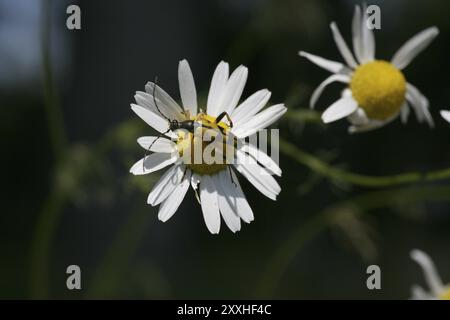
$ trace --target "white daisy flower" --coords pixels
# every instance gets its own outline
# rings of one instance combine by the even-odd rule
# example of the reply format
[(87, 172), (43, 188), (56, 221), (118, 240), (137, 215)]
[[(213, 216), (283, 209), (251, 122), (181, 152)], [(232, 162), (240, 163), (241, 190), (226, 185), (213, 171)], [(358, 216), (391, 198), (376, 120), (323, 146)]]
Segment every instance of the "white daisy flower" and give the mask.
[(450, 122), (450, 111), (446, 110), (441, 110), (440, 113), (442, 117), (443, 118), (448, 122)]
[[(214, 234), (219, 233), (222, 218), (231, 231), (235, 232), (241, 229), (240, 219), (249, 224), (254, 218), (253, 213), (246, 199), (234, 170), (238, 171), (245, 177), (262, 193), (274, 201), (281, 190), (273, 175), (281, 176), (281, 169), (269, 156), (249, 143), (244, 139), (269, 126), (280, 118), (287, 110), (283, 104), (274, 105), (261, 112), (272, 94), (266, 89), (258, 91), (237, 106), (247, 79), (248, 71), (246, 67), (240, 65), (230, 76), (228, 63), (220, 61), (213, 75), (207, 101), (206, 112), (198, 109), (196, 88), (191, 70), (187, 61), (183, 60), (179, 63), (178, 74), (182, 108), (164, 91), (158, 86), (151, 82), (146, 85), (146, 92), (137, 92), (135, 96), (137, 104), (131, 104), (132, 110), (150, 126), (167, 137), (142, 137), (137, 140), (143, 148), (153, 153), (138, 161), (129, 171), (136, 175), (148, 174), (171, 165), (170, 169), (165, 172), (149, 194), (147, 202), (153, 206), (160, 205), (158, 218), (164, 222), (171, 218), (181, 203), (190, 185), (195, 190), (202, 209), (204, 220), (209, 231)], [(210, 142), (206, 142), (187, 130), (169, 130), (181, 126), (192, 126), (193, 131), (210, 127), (222, 131), (226, 137), (234, 136), (233, 162), (221, 162), (191, 161), (191, 156), (185, 157), (193, 149), (205, 149)]]
[(402, 71), (417, 55), (429, 45), (439, 32), (436, 27), (431, 27), (419, 33), (406, 42), (396, 53), (390, 62), (375, 59), (375, 42), (373, 32), (366, 24), (367, 18), (365, 5), (362, 9), (356, 5), (352, 23), (352, 37), (354, 56), (345, 42), (335, 22), (330, 25), (335, 42), (346, 64), (328, 60), (302, 51), (298, 54), (333, 74), (320, 84), (313, 93), (309, 104), (313, 108), (326, 86), (334, 82), (348, 83), (348, 88), (344, 90), (341, 98), (328, 107), (322, 115), (322, 120), (327, 123), (346, 117), (352, 125), (349, 128), (349, 132), (367, 131), (381, 127), (395, 119), (400, 115), (402, 122), (406, 123), (411, 107), (414, 111), (419, 122), (427, 122), (431, 128), (434, 124), (429, 111), (429, 104), (427, 98), (414, 86), (406, 81)]
[(421, 267), (423, 271), (425, 278), (431, 292), (428, 292), (421, 287), (417, 285), (412, 287), (412, 298), (418, 300), (450, 300), (450, 284), (444, 285), (438, 273), (432, 260), (427, 254), (420, 250), (412, 250), (410, 254), (412, 259), (416, 261)]

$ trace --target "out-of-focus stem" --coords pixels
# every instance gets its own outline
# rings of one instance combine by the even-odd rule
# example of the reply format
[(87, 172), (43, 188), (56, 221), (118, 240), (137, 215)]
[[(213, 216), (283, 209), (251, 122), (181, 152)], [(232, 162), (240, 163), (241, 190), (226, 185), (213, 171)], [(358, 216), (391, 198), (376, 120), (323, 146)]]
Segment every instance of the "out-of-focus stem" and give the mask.
[(47, 298), (49, 293), (49, 269), (50, 247), (56, 227), (60, 220), (62, 214), (60, 214), (66, 200), (66, 195), (56, 190), (52, 190), (44, 205), (36, 223), (34, 239), (32, 244), (31, 257), (31, 268), (30, 272), (31, 278), (31, 297), (39, 299)]
[(322, 124), (321, 118), (320, 117), (320, 113), (317, 112), (313, 110), (307, 109), (297, 109), (299, 110), (289, 111), (284, 115), (282, 119), (285, 120), (291, 120), (296, 121), (302, 123), (315, 123)]
[[(52, 178), (52, 185), (49, 196), (45, 201), (42, 210), (38, 216), (31, 251), (30, 275), (31, 295), (32, 298), (47, 298), (49, 291), (49, 270), (50, 248), (55, 229), (60, 219), (62, 209), (66, 200), (65, 192), (58, 189), (55, 182), (55, 169)], [(44, 100), (45, 110), (49, 132), (49, 137), (55, 161), (54, 168), (58, 168), (66, 154), (66, 136), (62, 113), (59, 107), (54, 83), (51, 60), (51, 0), (42, 0), (41, 11), (41, 46)]]
[(59, 106), (56, 92), (54, 84), (51, 57), (51, 0), (42, 0), (41, 13), (41, 46), (44, 97), (45, 103), (44, 103), (49, 131), (49, 137), (51, 141), (53, 152), (57, 162), (65, 155), (66, 137), (62, 112)]
[(358, 174), (354, 173), (334, 167), (314, 156), (301, 150), (293, 144), (280, 138), (280, 151), (286, 155), (317, 173), (331, 180), (335, 180), (342, 181), (356, 185), (367, 187), (382, 187), (399, 185), (420, 182), (428, 182), (446, 179), (450, 179), (450, 168), (425, 173), (415, 172), (406, 173), (386, 176), (373, 176)]

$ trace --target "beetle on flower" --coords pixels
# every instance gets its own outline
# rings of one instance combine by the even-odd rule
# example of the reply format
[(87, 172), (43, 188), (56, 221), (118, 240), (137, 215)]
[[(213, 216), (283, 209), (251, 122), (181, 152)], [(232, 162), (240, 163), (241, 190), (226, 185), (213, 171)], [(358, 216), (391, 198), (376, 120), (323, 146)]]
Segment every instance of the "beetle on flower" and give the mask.
[(362, 9), (356, 5), (352, 23), (352, 30), (353, 54), (345, 42), (335, 22), (330, 25), (335, 42), (346, 64), (332, 61), (300, 50), (299, 55), (333, 74), (320, 84), (313, 93), (310, 100), (310, 107), (314, 107), (325, 87), (334, 82), (341, 82), (349, 85), (342, 93), (342, 97), (326, 109), (321, 118), (326, 124), (346, 117), (351, 124), (349, 128), (349, 133), (366, 131), (382, 127), (400, 116), (402, 122), (406, 123), (411, 107), (414, 111), (419, 122), (427, 122), (431, 128), (435, 125), (429, 111), (429, 103), (426, 97), (414, 86), (407, 82), (402, 70), (423, 50), (429, 45), (439, 32), (436, 26), (426, 29), (416, 35), (409, 40), (396, 52), (391, 61), (377, 60), (375, 56), (375, 43), (373, 31), (367, 27), (366, 22), (367, 18), (365, 5)]
[[(168, 138), (156, 136), (138, 138), (138, 142), (145, 150), (153, 152), (133, 165), (130, 172), (136, 175), (148, 174), (172, 165), (170, 169), (165, 172), (149, 194), (147, 202), (153, 206), (159, 205), (158, 218), (165, 223), (177, 210), (190, 186), (195, 190), (202, 209), (204, 220), (209, 231), (214, 234), (220, 233), (221, 217), (232, 232), (240, 231), (241, 219), (248, 224), (255, 218), (246, 199), (234, 170), (240, 173), (262, 193), (270, 199), (275, 200), (281, 189), (273, 175), (281, 176), (281, 169), (268, 155), (244, 140), (277, 121), (287, 110), (283, 104), (278, 104), (261, 111), (269, 100), (271, 93), (265, 89), (258, 91), (238, 105), (247, 79), (248, 71), (246, 67), (240, 65), (230, 76), (228, 63), (220, 61), (213, 75), (207, 101), (206, 111), (199, 110), (197, 102), (197, 94), (193, 76), (187, 60), (179, 62), (178, 75), (182, 108), (164, 91), (154, 83), (150, 82), (146, 85), (146, 92), (137, 92), (135, 96), (137, 104), (131, 105), (133, 111), (150, 126)], [(227, 137), (232, 136), (234, 140), (233, 162), (209, 162), (201, 157), (200, 162), (191, 161), (191, 157), (185, 154), (192, 154), (192, 149), (204, 151), (209, 146), (209, 141), (205, 142), (203, 136), (207, 130), (222, 134)], [(188, 128), (189, 130), (170, 130), (170, 128)], [(200, 135), (196, 135), (196, 130), (200, 130)]]

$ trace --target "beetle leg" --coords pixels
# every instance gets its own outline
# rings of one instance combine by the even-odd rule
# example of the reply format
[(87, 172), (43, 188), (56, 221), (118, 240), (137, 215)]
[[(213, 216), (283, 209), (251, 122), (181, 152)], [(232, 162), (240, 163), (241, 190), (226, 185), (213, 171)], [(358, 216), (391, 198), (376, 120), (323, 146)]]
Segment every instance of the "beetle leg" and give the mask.
[(230, 128), (234, 127), (233, 126), (233, 123), (231, 119), (231, 118), (228, 113), (224, 111), (220, 114), (219, 115), (216, 119), (215, 122), (217, 124), (225, 117), (226, 117), (229, 123)]

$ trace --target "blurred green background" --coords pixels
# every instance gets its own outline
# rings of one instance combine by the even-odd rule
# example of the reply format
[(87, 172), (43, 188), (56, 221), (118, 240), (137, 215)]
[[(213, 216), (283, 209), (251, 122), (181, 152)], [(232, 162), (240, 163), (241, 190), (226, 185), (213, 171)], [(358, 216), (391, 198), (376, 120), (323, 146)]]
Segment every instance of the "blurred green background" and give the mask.
[[(424, 249), (435, 261), (444, 281), (450, 281), (450, 184), (444, 179), (422, 179), (420, 174), (450, 168), (450, 125), (439, 117), (438, 110), (450, 106), (449, 2), (444, 0), (414, 1), (370, 1), (382, 8), (381, 30), (375, 31), (378, 58), (389, 59), (407, 39), (430, 25), (437, 25), (442, 33), (405, 71), (406, 78), (430, 98), (436, 129), (418, 124), (413, 115), (406, 126), (397, 121), (378, 131), (348, 136), (346, 120), (326, 126), (318, 121), (320, 113), (308, 110), (308, 99), (313, 90), (328, 74), (297, 55), (300, 49), (342, 62), (327, 25), (335, 20), (349, 44), (353, 8), (358, 1), (293, 0), (135, 1), (77, 1), (82, 13), (81, 30), (71, 31), (66, 28), (66, 8), (73, 1), (0, 0), (0, 113), (2, 150), (2, 178), (0, 228), (0, 298), (273, 298), (408, 299), (412, 283), (424, 284), (420, 268), (408, 257), (412, 248)], [(224, 227), (218, 236), (210, 235), (204, 224), (200, 208), (191, 190), (173, 219), (163, 224), (157, 220), (157, 209), (146, 205), (146, 196), (161, 173), (132, 177), (127, 170), (144, 154), (136, 142), (137, 137), (154, 133), (128, 108), (136, 91), (158, 76), (161, 87), (178, 99), (177, 64), (183, 57), (189, 60), (200, 94), (206, 96), (213, 70), (220, 60), (226, 60), (234, 68), (243, 63), (250, 69), (244, 97), (263, 87), (272, 90), (272, 103), (286, 102), (290, 112), (277, 124), (284, 143), (281, 150), (282, 191), (276, 203), (259, 194), (244, 178), (240, 180), (255, 214), (255, 221), (234, 235)], [(82, 291), (66, 290), (66, 266), (78, 264), (82, 271)], [(382, 271), (382, 290), (370, 291), (366, 288), (366, 267), (378, 263)], [(318, 105), (319, 112), (336, 99), (343, 87), (337, 83), (326, 90)], [(413, 172), (396, 180), (389, 176)]]

